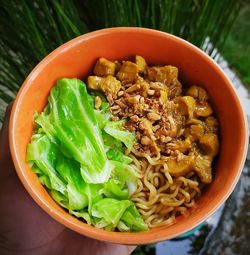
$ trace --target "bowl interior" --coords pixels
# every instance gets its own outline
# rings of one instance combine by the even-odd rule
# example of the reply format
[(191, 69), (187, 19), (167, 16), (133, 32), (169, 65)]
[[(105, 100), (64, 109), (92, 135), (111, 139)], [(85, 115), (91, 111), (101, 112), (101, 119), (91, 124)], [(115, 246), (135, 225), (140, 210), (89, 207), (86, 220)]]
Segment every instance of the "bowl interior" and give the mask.
[[(238, 99), (229, 81), (215, 63), (199, 50), (187, 42), (167, 34), (147, 29), (129, 28), (117, 28), (115, 29), (107, 29), (88, 34), (77, 38), (60, 47), (43, 60), (31, 73), (21, 88), (12, 111), (10, 130), (10, 145), (13, 158), (19, 177), (30, 194), (40, 206), (54, 218), (79, 233), (103, 240), (117, 243), (138, 244), (154, 242), (171, 238), (191, 229), (204, 220), (216, 210), (229, 195), (238, 180), (245, 156), (246, 148), (246, 125), (243, 112)], [(140, 233), (115, 233), (97, 229), (89, 226), (65, 212), (61, 207), (56, 204), (39, 182), (37, 176), (32, 173), (25, 160), (27, 143), (29, 143), (33, 128), (32, 120), (35, 111), (42, 111), (47, 102), (49, 91), (58, 79), (65, 77), (77, 77), (84, 80), (91, 71), (96, 60), (101, 56), (115, 60), (131, 59), (136, 54), (142, 55), (149, 64), (170, 64), (178, 67), (181, 80), (189, 85), (196, 84), (205, 87), (209, 94), (220, 123), (221, 148), (219, 157), (213, 172), (213, 181), (202, 195), (195, 208), (191, 209), (186, 216), (179, 217), (174, 225), (166, 227), (161, 227)]]

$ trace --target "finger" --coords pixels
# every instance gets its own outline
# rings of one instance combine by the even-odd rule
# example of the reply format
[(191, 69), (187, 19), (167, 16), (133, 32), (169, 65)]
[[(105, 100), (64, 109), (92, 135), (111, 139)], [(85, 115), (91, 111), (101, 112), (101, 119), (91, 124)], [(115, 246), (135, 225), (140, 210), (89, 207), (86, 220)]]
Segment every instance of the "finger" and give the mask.
[(129, 255), (135, 250), (136, 246), (127, 246), (128, 253), (127, 254)]
[(8, 106), (6, 110), (5, 116), (2, 128), (0, 132), (0, 145), (1, 151), (5, 152), (9, 148), (8, 133), (9, 127), (9, 123), (11, 111), (13, 104), (13, 102), (11, 102)]
[(12, 172), (13, 172), (13, 166), (11, 157), (10, 153), (9, 144), (9, 125), (10, 115), (13, 103), (10, 103), (8, 107), (7, 108), (4, 121), (3, 126), (0, 132), (0, 177), (0, 181), (7, 176)]

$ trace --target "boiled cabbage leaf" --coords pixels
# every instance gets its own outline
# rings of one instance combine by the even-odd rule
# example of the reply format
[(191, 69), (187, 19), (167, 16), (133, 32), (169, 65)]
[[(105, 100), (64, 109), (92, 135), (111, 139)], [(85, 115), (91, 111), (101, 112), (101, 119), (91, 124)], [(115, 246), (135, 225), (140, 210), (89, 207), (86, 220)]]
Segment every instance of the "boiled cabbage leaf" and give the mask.
[(116, 139), (120, 141), (127, 147), (130, 152), (136, 140), (136, 135), (128, 131), (123, 127), (126, 122), (125, 118), (121, 120), (117, 121), (108, 121), (104, 128), (104, 131), (115, 138)]
[(41, 116), (37, 121), (43, 128), (48, 137), (59, 146), (66, 155), (78, 161), (81, 165), (81, 174), (86, 183), (103, 183), (109, 179), (112, 169), (112, 165), (107, 158), (105, 151), (100, 128), (99, 127), (95, 115), (94, 110), (88, 99), (88, 95), (85, 84), (81, 80), (75, 79), (62, 79), (57, 82), (56, 86), (52, 89), (49, 97), (50, 111), (49, 115), (39, 115)]
[(113, 230), (116, 227), (120, 219), (124, 213), (127, 208), (133, 204), (131, 201), (127, 200), (120, 200), (109, 198), (104, 198), (93, 205), (92, 212), (92, 214), (95, 218), (100, 219), (95, 222), (97, 227), (105, 227), (111, 225)]
[(41, 114), (35, 113), (35, 124), (36, 130), (27, 149), (26, 160), (38, 177), (40, 182), (47, 187), (48, 191), (56, 202), (68, 210), (70, 214), (83, 219), (89, 224), (112, 231), (117, 228), (122, 231), (135, 231), (146, 230), (147, 227), (134, 204), (129, 198), (136, 190), (138, 177), (134, 168), (131, 164), (132, 160), (129, 156), (125, 155), (125, 145), (130, 151), (136, 139), (134, 134), (124, 129), (125, 120), (112, 121), (108, 103), (103, 96), (99, 95), (102, 99), (102, 103), (99, 109), (94, 109), (94, 99), (96, 95), (88, 95), (85, 83), (77, 79), (63, 79), (58, 81), (56, 85), (51, 91), (49, 98), (49, 103)]
[[(59, 191), (60, 192), (65, 195), (66, 195), (67, 189), (67, 185), (57, 173), (56, 170), (56, 163), (58, 152), (57, 147), (52, 143), (51, 142), (47, 136), (43, 134), (36, 134), (36, 135), (32, 137), (32, 142), (28, 145), (27, 150), (27, 154), (26, 158), (28, 162), (33, 163), (41, 170), (42, 175), (48, 176), (50, 183), (48, 186), (55, 190)], [(46, 183), (48, 181), (45, 181), (45, 185)]]

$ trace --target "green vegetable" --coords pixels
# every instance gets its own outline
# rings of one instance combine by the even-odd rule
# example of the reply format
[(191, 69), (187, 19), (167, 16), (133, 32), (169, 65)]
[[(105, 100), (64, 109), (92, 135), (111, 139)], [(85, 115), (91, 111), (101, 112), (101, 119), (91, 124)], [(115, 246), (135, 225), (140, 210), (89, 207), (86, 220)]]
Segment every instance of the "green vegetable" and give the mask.
[(87, 182), (84, 188), (83, 193), (87, 196), (88, 200), (88, 212), (91, 213), (92, 208), (93, 204), (94, 204), (103, 198), (102, 193), (102, 185), (98, 184), (89, 184)]
[[(39, 130), (43, 133), (44, 132), (51, 141), (55, 144), (59, 146), (60, 146), (60, 141), (57, 137), (56, 132), (53, 125), (51, 121), (51, 116), (47, 113), (44, 112), (39, 115), (35, 114), (35, 124), (36, 124), (42, 128), (38, 129)], [(64, 151), (64, 154), (66, 154), (66, 151)], [(45, 107), (48, 109), (49, 109), (49, 107)]]
[[(133, 204), (126, 210), (121, 218), (121, 222), (128, 227), (123, 229), (125, 232), (127, 228), (132, 229), (136, 231), (147, 230), (148, 228), (146, 224), (144, 222), (141, 216), (137, 210), (134, 204)], [(121, 225), (120, 224), (120, 228), (122, 228), (125, 226)]]
[(126, 200), (118, 200), (110, 198), (105, 198), (95, 203), (92, 210), (92, 214), (95, 218), (99, 219), (95, 223), (97, 227), (103, 227), (110, 226), (112, 230), (116, 227), (120, 219), (126, 210), (129, 206), (133, 205), (132, 201)]
[[(104, 131), (103, 132), (103, 138), (105, 147), (107, 152), (106, 152), (108, 159), (118, 161), (123, 163), (127, 165), (131, 163), (133, 161), (132, 158), (129, 157), (124, 154), (124, 147), (120, 139), (117, 139), (112, 136)], [(112, 130), (113, 134), (115, 130), (116, 130), (116, 134), (118, 132), (124, 132), (124, 129), (120, 122), (120, 120), (115, 126), (116, 129), (115, 129), (113, 128)], [(110, 121), (106, 123), (105, 129), (109, 128), (111, 121)]]
[(93, 109), (94, 107), (94, 101), (96, 96), (99, 96), (101, 98), (102, 102), (100, 108), (98, 110), (94, 110), (95, 117), (99, 126), (100, 129), (102, 130), (110, 119), (111, 119), (111, 114), (109, 110), (109, 104), (104, 97), (104, 96), (99, 93), (95, 92), (95, 96), (91, 96), (92, 103)]
[[(135, 136), (123, 128), (124, 121), (110, 122), (109, 107), (103, 98), (103, 104), (99, 110), (94, 110), (94, 97), (88, 94), (84, 83), (76, 79), (63, 79), (58, 81), (56, 86), (52, 89), (49, 99), (49, 103), (41, 114), (35, 113), (35, 119), (36, 131), (33, 135), (30, 143), (27, 148), (26, 160), (55, 201), (74, 215), (97, 227), (112, 230), (117, 228), (123, 231), (145, 230), (146, 228), (142, 218), (132, 202), (127, 199), (136, 191), (137, 179), (135, 170), (130, 164), (133, 160), (124, 154), (125, 149), (123, 143), (131, 149)], [(130, 138), (124, 141), (125, 134)]]
[(74, 210), (79, 210), (86, 207), (87, 206), (89, 201), (87, 196), (84, 190), (86, 186), (86, 184), (83, 180), (80, 173), (80, 165), (79, 163), (64, 156), (58, 153), (57, 156), (57, 160), (56, 169), (58, 173), (64, 180), (67, 184), (67, 188), (69, 205), (69, 209)]
[(114, 173), (113, 175), (118, 179), (122, 186), (126, 184), (126, 188), (127, 187), (129, 192), (129, 196), (130, 196), (136, 191), (137, 185), (137, 178), (135, 169), (131, 166), (117, 161), (112, 161), (115, 166)]
[(120, 151), (119, 148), (115, 148), (117, 149), (110, 149), (107, 151), (107, 155), (108, 159), (118, 161), (126, 164), (130, 164), (132, 161), (133, 160), (129, 157), (125, 155), (124, 154), (121, 149)]
[(112, 136), (116, 139), (124, 143), (125, 147), (126, 146), (130, 152), (136, 140), (136, 135), (124, 129), (123, 126), (126, 122), (126, 120), (121, 120), (119, 121), (109, 121), (104, 128), (105, 132)]
[(118, 180), (114, 178), (112, 180), (111, 178), (108, 182), (104, 183), (104, 185), (103, 192), (106, 197), (113, 198), (120, 200), (127, 199), (129, 198), (129, 193), (128, 189), (124, 187), (126, 185), (121, 185), (121, 182)]
[(42, 173), (39, 177), (39, 180), (41, 184), (45, 186), (49, 189), (52, 189), (52, 187), (50, 179), (47, 175), (42, 175)]
[(112, 169), (112, 165), (107, 159), (101, 134), (97, 121), (95, 117), (94, 110), (89, 101), (85, 83), (77, 79), (63, 79), (58, 81), (56, 86), (52, 90), (49, 98), (50, 108), (50, 114), (42, 119), (38, 119), (37, 123), (40, 123), (49, 137), (53, 137), (53, 142), (56, 142), (58, 146), (60, 146), (64, 152), (72, 158), (81, 163), (81, 174), (85, 181), (89, 183), (103, 183), (109, 179)]
[(69, 213), (74, 215), (79, 218), (83, 218), (87, 223), (87, 224), (91, 225), (91, 218), (88, 212), (84, 211), (77, 211), (69, 210)]
[(95, 110), (95, 117), (98, 123), (100, 129), (103, 129), (109, 120), (111, 115), (110, 114), (110, 113), (105, 111)]
[(47, 136), (43, 135), (38, 135), (38, 134), (32, 137), (32, 142), (28, 145), (27, 150), (27, 161), (34, 163), (41, 171), (44, 175), (49, 177), (50, 181), (49, 187), (47, 188), (51, 188), (60, 192), (65, 195), (66, 195), (67, 189), (66, 183), (60, 178), (55, 169), (56, 169), (56, 157), (58, 153), (58, 151), (56, 147), (53, 143), (51, 143)]
[(115, 229), (117, 226), (122, 231), (128, 231), (132, 229), (136, 231), (140, 231), (149, 229), (144, 222), (136, 208), (132, 202), (128, 200), (121, 200), (119, 201), (115, 199), (109, 198), (104, 198), (94, 205), (92, 210), (92, 214), (95, 218), (95, 226), (111, 230)]
[(34, 172), (38, 173), (40, 182), (48, 188), (57, 192), (53, 193), (56, 201), (61, 204), (62, 200), (64, 201), (64, 207), (67, 199), (68, 208), (73, 210), (83, 208), (88, 205), (88, 199), (84, 193), (84, 182), (80, 174), (80, 164), (77, 162), (67, 158), (60, 153), (56, 145), (55, 145), (48, 139), (46, 135), (42, 134), (40, 135), (34, 135), (32, 138), (32, 143), (28, 145), (27, 152), (27, 161), (35, 163)]
[(63, 207), (65, 208), (69, 208), (69, 204), (68, 197), (63, 195), (63, 194), (55, 190), (51, 189), (50, 192), (51, 195), (54, 200)]

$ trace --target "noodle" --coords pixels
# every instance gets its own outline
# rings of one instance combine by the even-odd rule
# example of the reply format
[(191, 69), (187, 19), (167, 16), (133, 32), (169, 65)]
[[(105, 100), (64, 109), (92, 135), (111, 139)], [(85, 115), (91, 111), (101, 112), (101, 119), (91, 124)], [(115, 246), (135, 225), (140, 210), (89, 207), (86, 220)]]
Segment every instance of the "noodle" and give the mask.
[[(168, 171), (166, 163), (162, 160), (161, 160), (159, 156), (152, 158), (148, 155), (143, 155), (137, 152), (133, 149), (130, 155), (133, 160), (134, 165), (140, 175), (137, 190), (133, 195), (131, 199), (136, 205), (145, 221), (151, 229), (163, 225), (170, 225), (175, 222), (175, 218), (179, 215), (185, 214), (188, 208), (195, 206), (195, 200), (199, 197), (201, 192), (196, 174), (193, 171), (185, 176), (176, 177), (172, 177)], [(137, 156), (140, 154), (140, 157)]]

